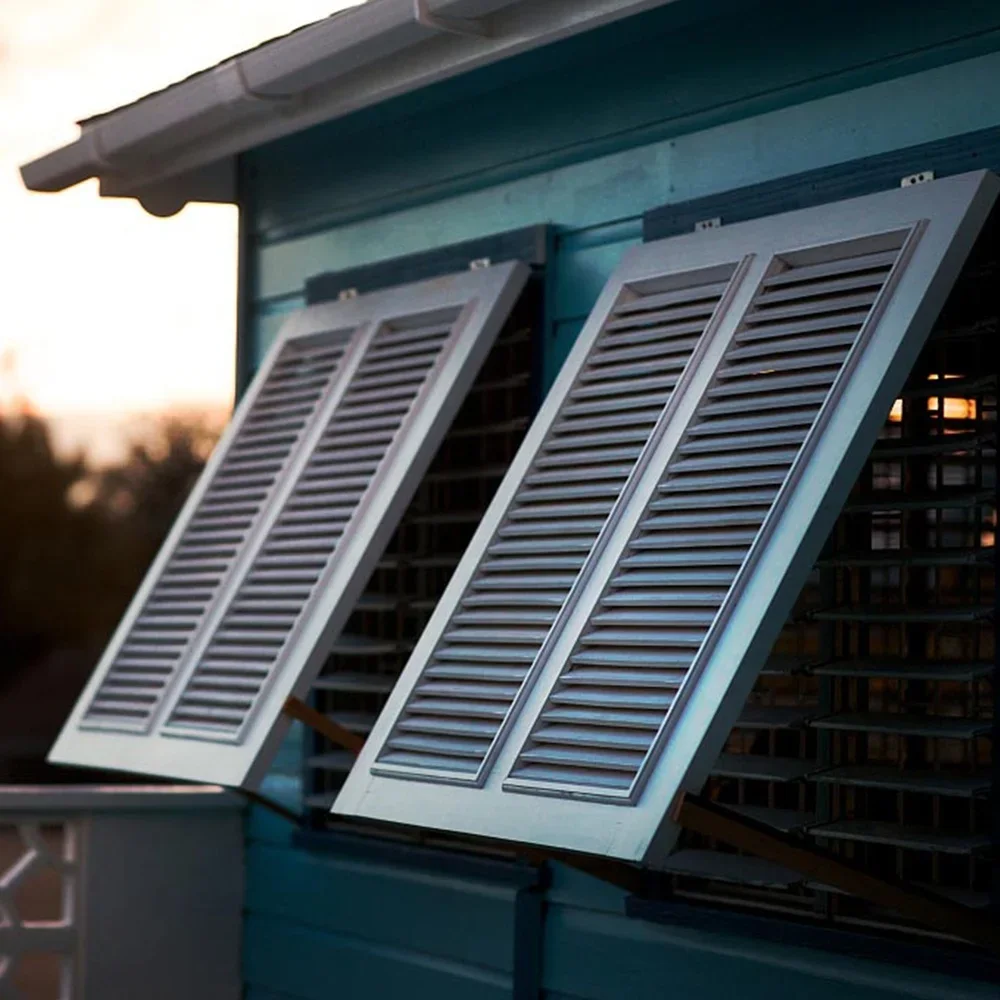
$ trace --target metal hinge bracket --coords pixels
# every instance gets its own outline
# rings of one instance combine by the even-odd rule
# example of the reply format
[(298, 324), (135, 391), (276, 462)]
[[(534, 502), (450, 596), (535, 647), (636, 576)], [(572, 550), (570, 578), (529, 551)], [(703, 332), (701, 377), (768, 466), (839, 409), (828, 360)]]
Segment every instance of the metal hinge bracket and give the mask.
[(900, 181), (900, 187), (906, 187), (924, 183), (935, 180), (935, 172), (931, 170), (926, 170), (920, 172), (905, 176)]
[(490, 257), (484, 257), (482, 258), (477, 258), (470, 261), (469, 266), (469, 270), (477, 270), (489, 268), (492, 264)]
[(343, 289), (338, 292), (338, 301), (345, 301), (358, 298), (358, 289), (353, 287)]
[(721, 216), (707, 219), (700, 220), (695, 223), (694, 230), (697, 232), (712, 229), (720, 228), (722, 224)]

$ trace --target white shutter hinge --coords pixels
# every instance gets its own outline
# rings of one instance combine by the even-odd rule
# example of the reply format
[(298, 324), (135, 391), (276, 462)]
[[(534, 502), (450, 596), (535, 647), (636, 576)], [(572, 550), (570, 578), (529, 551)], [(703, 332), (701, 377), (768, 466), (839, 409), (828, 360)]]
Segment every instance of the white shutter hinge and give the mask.
[(432, 13), (429, 8), (428, 0), (413, 0), (413, 15), (416, 23), (442, 32), (467, 36), (487, 37), (489, 33), (488, 29), (483, 21), (463, 18), (452, 17)]
[(491, 259), (487, 257), (473, 259), (469, 263), (469, 269), (474, 271), (489, 268), (491, 265)]
[(707, 219), (700, 220), (695, 223), (694, 230), (697, 232), (712, 229), (720, 228), (722, 224), (722, 220), (721, 217), (715, 217)]
[(337, 297), (339, 301), (345, 301), (358, 298), (358, 289), (353, 287), (351, 288), (346, 288), (339, 291)]
[(932, 170), (926, 170), (920, 172), (905, 176), (900, 181), (900, 187), (906, 187), (924, 183), (935, 180), (935, 172)]

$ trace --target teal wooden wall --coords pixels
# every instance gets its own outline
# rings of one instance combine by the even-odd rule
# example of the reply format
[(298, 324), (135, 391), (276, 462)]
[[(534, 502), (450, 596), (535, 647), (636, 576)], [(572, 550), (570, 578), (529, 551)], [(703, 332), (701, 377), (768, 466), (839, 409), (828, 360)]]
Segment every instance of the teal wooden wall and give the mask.
[(244, 961), (248, 1000), (380, 998), (462, 997), (501, 1000), (512, 995), (515, 888), (490, 879), (438, 875), (377, 862), (311, 854), (290, 844), (291, 825), (271, 814), (255, 811), (249, 821), (250, 842), (247, 853), (247, 915), (244, 927)]
[[(247, 913), (244, 926), (246, 1000), (423, 1000), (503, 1000), (514, 996), (517, 889), (498, 879), (432, 873), (400, 862), (369, 861), (333, 854), (314, 854), (292, 845), (290, 824), (256, 809), (250, 816), (247, 864)], [(681, 926), (663, 926), (626, 917), (623, 891), (556, 864), (545, 894), (540, 947), (540, 977), (531, 1000), (651, 1000), (694, 996), (702, 1000), (805, 998), (809, 1000), (995, 1000), (996, 986), (785, 944), (769, 944), (728, 933), (708, 934)]]
[[(244, 356), (258, 361), (286, 315), (301, 305), (303, 281), (318, 272), (368, 263), (538, 222), (553, 222), (558, 232), (544, 334), (546, 378), (554, 376), (602, 285), (625, 249), (640, 239), (642, 214), (648, 209), (1000, 124), (1000, 3), (991, 0), (944, 4), (932, 0), (797, 3), (681, 0), (666, 8), (254, 151), (243, 164), (248, 240)], [(250, 1000), (343, 997), (502, 997), (511, 995), (515, 894), (510, 886), (310, 854), (293, 846), (280, 822), (255, 813), (250, 825), (245, 965)], [(706, 998), (727, 996), (894, 997), (952, 998), (994, 996), (993, 989), (872, 962), (839, 960), (815, 951), (660, 927), (625, 917), (621, 892), (558, 870), (544, 910), (542, 978), (546, 1000), (656, 997), (696, 989)], [(265, 791), (294, 806), (300, 801), (300, 734), (292, 732), (272, 770)]]

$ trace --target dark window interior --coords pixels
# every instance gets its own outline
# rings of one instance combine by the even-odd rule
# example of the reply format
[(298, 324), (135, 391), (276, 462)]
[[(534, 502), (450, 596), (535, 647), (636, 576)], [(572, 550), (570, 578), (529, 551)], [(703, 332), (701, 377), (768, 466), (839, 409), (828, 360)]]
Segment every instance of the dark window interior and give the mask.
[[(1000, 212), (993, 212), (900, 396), (748, 703), (706, 791), (711, 797), (784, 829), (798, 832), (877, 874), (900, 877), (974, 907), (986, 907), (995, 888), (989, 856), (998, 839), (998, 818), (990, 797), (992, 740), (994, 734), (997, 339), (1000, 329)], [(843, 925), (901, 928), (902, 918), (778, 868), (734, 855), (723, 845), (687, 837), (674, 859), (673, 891), (680, 897), (788, 913)]]
[[(366, 735), (374, 722), (519, 447), (535, 409), (534, 364), (541, 313), (541, 279), (531, 280), (496, 342), (459, 413), (451, 427), (313, 689), (313, 706), (355, 732)], [(320, 829), (329, 824), (328, 811), (352, 763), (353, 755), (312, 734), (305, 775), (310, 825)]]

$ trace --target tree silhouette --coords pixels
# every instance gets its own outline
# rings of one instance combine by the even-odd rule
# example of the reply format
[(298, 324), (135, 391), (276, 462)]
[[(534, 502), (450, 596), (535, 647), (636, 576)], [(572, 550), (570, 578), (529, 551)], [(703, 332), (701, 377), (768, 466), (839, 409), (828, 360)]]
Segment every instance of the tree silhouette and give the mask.
[[(128, 604), (202, 468), (217, 432), (201, 415), (164, 417), (130, 448), (126, 460), (115, 468), (91, 470), (81, 456), (64, 458), (54, 450), (45, 422), (29, 413), (0, 417), (0, 773), (8, 779), (50, 777), (37, 767)], [(9, 759), (26, 755), (30, 760), (12, 772)], [(57, 780), (71, 780), (70, 772), (60, 772)]]
[(93, 505), (114, 524), (116, 537), (126, 539), (124, 558), (127, 572), (132, 571), (133, 577), (125, 581), (128, 591), (133, 590), (152, 559), (198, 477), (217, 438), (217, 431), (202, 417), (169, 415), (163, 418), (143, 440), (132, 445), (127, 460), (121, 465), (104, 471), (99, 475)]
[(97, 553), (95, 545), (101, 532), (99, 511), (75, 508), (69, 501), (71, 490), (85, 476), (86, 468), (81, 458), (63, 460), (54, 453), (46, 426), (35, 416), (25, 414), (0, 421), (0, 672), (0, 677), (22, 658), (33, 656), (54, 643), (80, 643), (91, 626), (90, 609), (79, 604), (84, 567), (91, 565)]

